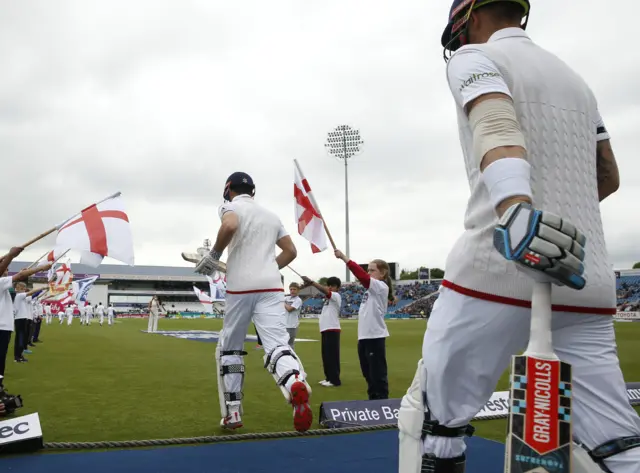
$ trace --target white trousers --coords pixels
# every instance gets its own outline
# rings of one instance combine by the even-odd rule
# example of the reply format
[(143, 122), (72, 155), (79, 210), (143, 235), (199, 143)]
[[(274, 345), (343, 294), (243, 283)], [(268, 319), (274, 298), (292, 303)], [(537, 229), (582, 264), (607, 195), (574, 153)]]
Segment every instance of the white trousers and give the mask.
[[(284, 292), (266, 292), (264, 293), (234, 294), (226, 293), (226, 311), (223, 321), (223, 326), (219, 341), (221, 351), (243, 350), (246, 336), (251, 322), (254, 323), (261, 339), (266, 359), (276, 348), (294, 351), (288, 346), (289, 338), (285, 323)], [(292, 370), (300, 371), (300, 380), (305, 379), (301, 367), (296, 358), (289, 356), (282, 356), (279, 360), (276, 367), (276, 376), (280, 377)], [(228, 392), (241, 392), (242, 378), (241, 374), (226, 374), (224, 378), (225, 387)], [(242, 357), (235, 355), (221, 356), (221, 366), (243, 364)], [(288, 392), (295, 379), (292, 375), (288, 381), (285, 388)]]
[(156, 312), (150, 311), (149, 315), (148, 326), (148, 332), (155, 332), (157, 331), (158, 323), (158, 313)]
[[(489, 399), (512, 357), (525, 349), (529, 339), (530, 309), (496, 303), (466, 296), (447, 288), (442, 288), (440, 296), (434, 305), (424, 338), (422, 351), (426, 383), (427, 401), (432, 418), (449, 427), (461, 427), (469, 423)], [(555, 352), (561, 360), (572, 365), (573, 384), (573, 430), (575, 438), (589, 449), (621, 437), (640, 435), (640, 417), (630, 405), (617, 355), (613, 318), (608, 316), (554, 312), (552, 323), (552, 337)], [(429, 453), (441, 458), (457, 457), (465, 451), (464, 439), (427, 436), (424, 441), (423, 453)], [(640, 471), (640, 448), (635, 448), (606, 459), (606, 465), (614, 473), (634, 473)]]
[(58, 314), (59, 322), (61, 324), (62, 324), (64, 319), (64, 315), (65, 314), (62, 313)]
[(46, 324), (51, 324), (52, 320), (52, 314), (46, 314), (45, 318), (46, 322)]
[(112, 315), (108, 315), (107, 317), (108, 321), (108, 325), (112, 325), (113, 323), (113, 317)]
[(99, 322), (101, 326), (104, 322), (104, 314), (100, 314), (99, 318)]
[(73, 314), (67, 316), (67, 325), (71, 325), (73, 321)]

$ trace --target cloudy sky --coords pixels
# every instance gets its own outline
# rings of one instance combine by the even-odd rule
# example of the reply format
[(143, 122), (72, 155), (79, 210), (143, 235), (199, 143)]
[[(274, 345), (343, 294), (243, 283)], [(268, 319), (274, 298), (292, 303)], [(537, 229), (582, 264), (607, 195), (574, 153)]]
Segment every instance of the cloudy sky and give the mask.
[[(0, 0), (0, 153), (3, 165), (4, 204), (0, 208), (0, 246), (3, 251), (28, 239), (114, 191), (122, 191), (133, 228), (137, 264), (184, 265), (179, 252), (196, 248), (204, 238), (214, 238), (220, 223), (216, 213), (226, 176), (237, 170), (249, 172), (257, 184), (257, 200), (278, 213), (291, 233), (295, 233), (292, 190), (293, 158), (300, 160), (338, 245), (344, 247), (344, 167), (324, 150), (327, 131), (342, 123), (361, 129), (365, 151), (350, 163), (351, 257), (360, 262), (380, 257), (409, 269), (422, 265), (443, 267), (449, 248), (461, 231), (468, 190), (457, 134), (454, 105), (447, 86), (439, 39), (449, 10), (449, 0), (322, 0), (234, 0), (108, 0)], [(535, 0), (529, 31), (534, 40), (558, 54), (585, 77), (597, 95), (621, 167), (622, 189), (602, 205), (609, 249), (617, 268), (627, 268), (640, 258), (640, 224), (634, 202), (640, 199), (640, 98), (637, 85), (640, 61), (631, 59), (640, 5), (632, 0), (613, 0), (607, 4), (586, 0)], [(344, 266), (329, 252), (313, 256), (306, 241), (295, 235), (300, 255), (293, 268), (314, 277), (344, 274)], [(26, 251), (21, 259), (38, 257), (54, 242), (52, 237)]]

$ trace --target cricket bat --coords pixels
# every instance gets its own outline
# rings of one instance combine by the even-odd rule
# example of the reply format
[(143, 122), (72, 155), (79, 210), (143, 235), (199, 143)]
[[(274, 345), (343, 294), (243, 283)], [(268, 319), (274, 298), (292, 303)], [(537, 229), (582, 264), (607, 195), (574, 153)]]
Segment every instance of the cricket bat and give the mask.
[[(197, 265), (203, 257), (196, 253), (192, 253), (182, 252), (181, 255), (184, 260), (193, 263)], [(226, 273), (226, 265), (224, 262), (218, 261), (215, 269), (223, 273)]]
[(505, 473), (572, 473), (571, 373), (571, 366), (559, 360), (553, 351), (551, 327), (552, 310), (551, 297), (551, 283), (541, 283), (535, 282), (532, 295), (531, 328), (529, 344), (524, 354), (513, 357), (510, 382), (510, 406), (505, 456)]

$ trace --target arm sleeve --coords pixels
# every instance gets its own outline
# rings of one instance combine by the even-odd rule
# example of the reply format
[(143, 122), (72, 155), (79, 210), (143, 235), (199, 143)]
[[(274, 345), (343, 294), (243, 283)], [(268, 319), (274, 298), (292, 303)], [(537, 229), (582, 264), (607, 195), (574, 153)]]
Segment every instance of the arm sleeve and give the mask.
[(223, 215), (228, 212), (232, 212), (235, 210), (232, 202), (228, 202), (221, 205), (218, 210), (218, 214), (220, 219), (222, 219)]
[(369, 289), (371, 279), (368, 273), (363, 270), (356, 262), (350, 260), (347, 264), (347, 266), (354, 276), (362, 283), (365, 288)]
[(597, 142), (598, 141), (610, 140), (610, 136), (599, 111), (597, 111), (596, 135)]
[(9, 290), (12, 286), (13, 282), (13, 278), (11, 277), (3, 277), (1, 278), (0, 279), (0, 291), (4, 291)]
[(341, 305), (341, 297), (339, 293), (335, 292), (330, 292), (330, 294), (327, 298), (334, 302), (339, 306)]
[(292, 302), (290, 305), (296, 310), (301, 308), (303, 303), (301, 299), (302, 298), (296, 297)]
[(465, 48), (454, 54), (447, 64), (447, 77), (449, 86), (457, 105), (464, 109), (468, 103), (483, 95), (491, 93), (501, 93), (513, 97), (501, 73), (495, 63), (477, 49)]
[(374, 279), (372, 279), (370, 288), (369, 288), (372, 293), (377, 294), (384, 295), (386, 299), (387, 298), (389, 294), (389, 288), (385, 282)]
[(289, 235), (289, 234), (282, 223), (280, 224), (280, 228), (278, 232), (277, 238), (276, 242), (277, 241), (284, 237)]

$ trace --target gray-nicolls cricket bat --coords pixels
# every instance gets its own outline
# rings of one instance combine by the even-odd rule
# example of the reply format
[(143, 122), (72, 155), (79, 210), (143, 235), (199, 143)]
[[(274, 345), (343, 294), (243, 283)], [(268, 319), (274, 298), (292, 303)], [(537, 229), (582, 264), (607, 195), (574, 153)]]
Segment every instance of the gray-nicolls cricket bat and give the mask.
[(505, 457), (505, 473), (572, 473), (572, 443), (571, 400), (572, 392), (571, 366), (559, 360), (553, 351), (551, 325), (552, 315), (551, 295), (552, 291), (551, 283), (543, 283), (535, 282), (532, 296), (531, 327), (529, 344), (525, 352), (521, 355), (513, 357), (510, 381), (510, 407)]

